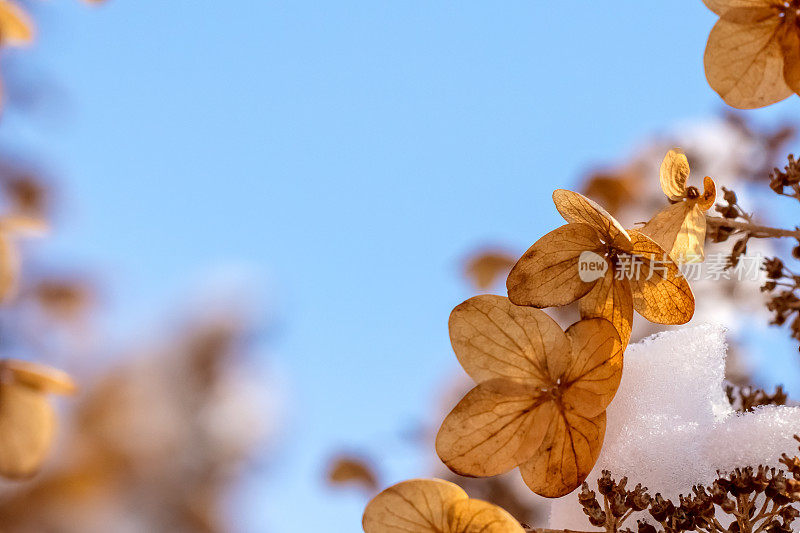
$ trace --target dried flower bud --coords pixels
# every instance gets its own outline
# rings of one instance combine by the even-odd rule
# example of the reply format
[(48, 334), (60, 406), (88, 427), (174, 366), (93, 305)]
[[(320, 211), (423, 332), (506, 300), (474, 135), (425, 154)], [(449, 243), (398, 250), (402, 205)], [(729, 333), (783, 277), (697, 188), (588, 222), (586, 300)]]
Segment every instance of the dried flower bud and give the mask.
[(763, 268), (766, 273), (767, 277), (771, 279), (779, 279), (783, 277), (783, 273), (784, 267), (783, 262), (779, 258), (775, 257), (766, 259), (764, 263)]
[(656, 521), (663, 522), (675, 512), (675, 505), (669, 500), (665, 500), (660, 493), (657, 493), (650, 507), (650, 513)]
[(638, 533), (657, 533), (657, 531), (655, 527), (648, 523), (641, 520), (637, 522), (638, 528)]
[(609, 495), (613, 490), (615, 485), (611, 475), (610, 471), (604, 469), (600, 478), (598, 479), (597, 484), (599, 493), (605, 496)]

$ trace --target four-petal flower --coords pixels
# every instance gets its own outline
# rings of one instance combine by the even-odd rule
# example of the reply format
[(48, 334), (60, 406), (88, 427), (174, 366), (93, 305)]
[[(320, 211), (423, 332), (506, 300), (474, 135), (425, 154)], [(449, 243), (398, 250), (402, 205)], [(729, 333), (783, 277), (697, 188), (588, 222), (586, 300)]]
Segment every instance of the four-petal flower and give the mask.
[(600, 452), (605, 432), (605, 410), (615, 394), (621, 378), (624, 348), (613, 325), (605, 319), (581, 320), (563, 332), (554, 320), (538, 309), (514, 305), (505, 297), (485, 295), (469, 299), (454, 309), (449, 320), (451, 342), (461, 365), (477, 384), (456, 406), (444, 421), (436, 438), (436, 450), (442, 461), (454, 472), (468, 476), (489, 476), (501, 474), (519, 466), (523, 479), (532, 491), (546, 497), (562, 496), (577, 488), (590, 472)]

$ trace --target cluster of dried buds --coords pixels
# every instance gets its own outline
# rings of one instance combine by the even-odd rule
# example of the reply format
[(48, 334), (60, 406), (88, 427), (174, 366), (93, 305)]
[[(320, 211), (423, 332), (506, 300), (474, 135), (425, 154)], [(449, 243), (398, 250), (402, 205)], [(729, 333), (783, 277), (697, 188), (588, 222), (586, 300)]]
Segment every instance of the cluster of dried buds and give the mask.
[(767, 405), (786, 405), (787, 400), (787, 396), (781, 385), (776, 386), (775, 392), (771, 394), (762, 389), (746, 386), (736, 387), (732, 385), (728, 385), (725, 390), (728, 400), (737, 411), (744, 412), (752, 411), (754, 408)]
[[(597, 483), (597, 491), (603, 498), (603, 505), (599, 502), (595, 492), (585, 482), (579, 495), (579, 501), (591, 524), (608, 532), (634, 533), (631, 528), (620, 528), (633, 513), (647, 510), (652, 521), (638, 520), (636, 529), (637, 533), (677, 533), (688, 531), (711, 533), (790, 533), (794, 521), (800, 516), (800, 512), (794, 504), (800, 502), (800, 457), (789, 458), (785, 453), (780, 460), (787, 470), (768, 468), (764, 466), (740, 468), (727, 475), (720, 474), (709, 487), (696, 485), (689, 496), (680, 495), (677, 505), (659, 493), (652, 497), (641, 484), (630, 490), (626, 488), (627, 478), (615, 482), (608, 470), (603, 472)], [(660, 528), (651, 523), (660, 523)]]
[[(763, 267), (766, 273), (767, 280), (762, 287), (762, 291), (771, 293), (766, 305), (772, 316), (770, 324), (780, 326), (789, 323), (792, 338), (800, 340), (800, 277), (786, 267), (781, 259), (774, 257), (766, 260)], [(793, 252), (800, 255), (800, 246)]]
[[(776, 168), (770, 173), (770, 188), (777, 194), (794, 198), (800, 200), (800, 163), (794, 157), (792, 153), (788, 157), (788, 163), (783, 170)], [(787, 192), (788, 188), (791, 192)]]

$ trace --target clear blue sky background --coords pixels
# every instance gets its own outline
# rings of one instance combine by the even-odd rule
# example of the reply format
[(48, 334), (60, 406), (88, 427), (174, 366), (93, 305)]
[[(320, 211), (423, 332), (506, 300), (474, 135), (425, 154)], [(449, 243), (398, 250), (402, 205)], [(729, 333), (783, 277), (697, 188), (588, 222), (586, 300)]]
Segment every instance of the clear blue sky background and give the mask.
[[(447, 340), (446, 321), (451, 308), (471, 293), (460, 277), (460, 257), (481, 242), (500, 242), (521, 250), (559, 221), (549, 199), (552, 188), (571, 185), (587, 166), (620, 158), (637, 142), (684, 119), (711, 116), (724, 106), (703, 79), (702, 54), (714, 17), (698, 0), (663, 2), (424, 1), (114, 0), (96, 10), (74, 0), (41, 3), (41, 41), (28, 55), (40, 71), (63, 86), (66, 108), (58, 121), (10, 116), (0, 135), (3, 141), (45, 158), (61, 176), (67, 213), (53, 255), (107, 272), (113, 319), (126, 332), (168, 316), (168, 310), (205, 275), (233, 266), (250, 270), (279, 320), (280, 332), (269, 347), (288, 389), (284, 435), (267, 480), (249, 483), (240, 525), (244, 532), (357, 531), (365, 499), (356, 494), (331, 492), (319, 481), (327, 453), (348, 445), (381, 452), (386, 483), (427, 474), (429, 464), (397, 435), (426, 417), (440, 387), (457, 368)], [(797, 112), (800, 102), (797, 98), (749, 115), (764, 120)]]

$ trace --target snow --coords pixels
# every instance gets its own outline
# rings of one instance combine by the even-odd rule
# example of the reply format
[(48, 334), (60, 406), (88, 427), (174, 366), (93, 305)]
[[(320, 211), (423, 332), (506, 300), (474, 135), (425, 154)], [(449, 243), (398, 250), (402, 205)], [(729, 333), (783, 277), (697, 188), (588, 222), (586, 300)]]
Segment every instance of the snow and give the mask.
[[(782, 453), (792, 454), (798, 450), (793, 435), (800, 432), (800, 407), (775, 406), (763, 407), (751, 413), (739, 414), (732, 409), (724, 394), (724, 370), (727, 347), (724, 327), (705, 324), (657, 334), (631, 346), (626, 350), (623, 377), (617, 395), (607, 411), (608, 420), (605, 440), (600, 457), (587, 481), (594, 490), (601, 470), (610, 470), (616, 479), (627, 476), (630, 486), (640, 483), (676, 502), (678, 494), (688, 494), (694, 484), (710, 484), (717, 476), (716, 471), (730, 471), (737, 467), (764, 465), (777, 466)], [(591, 529), (574, 492), (552, 502), (550, 524), (552, 528)], [(637, 519), (645, 518), (645, 512), (633, 517)]]

